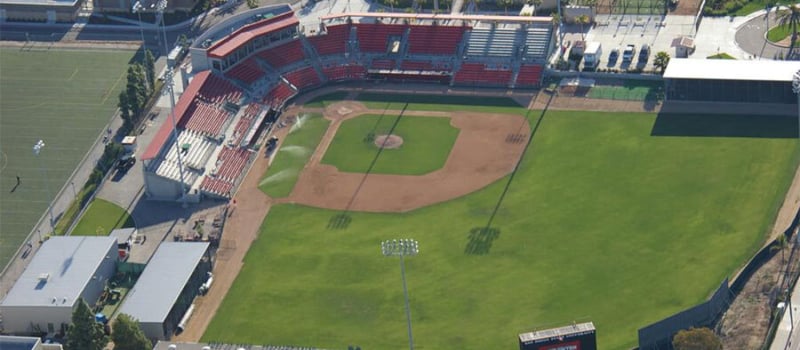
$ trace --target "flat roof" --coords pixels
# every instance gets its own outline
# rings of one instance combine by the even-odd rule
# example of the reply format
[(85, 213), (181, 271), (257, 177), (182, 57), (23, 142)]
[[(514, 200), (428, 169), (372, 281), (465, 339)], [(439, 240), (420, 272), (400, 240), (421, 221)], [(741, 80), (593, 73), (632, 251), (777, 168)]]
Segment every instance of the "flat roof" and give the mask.
[(41, 339), (37, 337), (7, 336), (5, 335), (0, 335), (0, 349), (5, 350), (35, 350), (40, 343), (41, 343)]
[(162, 323), (165, 319), (200, 261), (208, 249), (210, 243), (204, 242), (163, 242), (150, 260), (136, 283), (127, 296), (119, 312), (128, 314), (143, 323)]
[[(75, 236), (54, 236), (44, 242), (3, 301), (1, 306), (72, 306), (82, 293), (102, 262), (106, 259), (116, 259), (116, 254), (106, 257), (107, 252), (112, 249), (116, 250), (117, 240), (111, 237)], [(112, 276), (101, 276), (107, 278)]]
[(800, 62), (794, 61), (750, 60), (704, 59), (673, 58), (669, 62), (663, 77), (669, 79), (704, 79), (727, 80), (791, 82), (793, 76), (800, 68)]
[(461, 20), (482, 21), (514, 22), (527, 23), (536, 22), (551, 23), (552, 19), (548, 16), (514, 16), (492, 15), (463, 15), (441, 14), (409, 13), (362, 12), (361, 12), (355, 12), (351, 13), (339, 13), (320, 16), (320, 20), (328, 20), (338, 18), (359, 17), (407, 19), (428, 20)]
[(299, 19), (295, 17), (293, 12), (287, 12), (282, 14), (244, 26), (222, 40), (219, 41), (210, 47), (207, 52), (209, 57), (221, 58), (225, 57), (244, 44), (248, 42), (252, 39), (265, 34), (298, 24)]
[(0, 0), (0, 5), (16, 5), (49, 6), (55, 6), (59, 7), (64, 6), (70, 7), (75, 5), (78, 0)]
[(555, 337), (561, 337), (576, 333), (589, 332), (594, 331), (595, 327), (592, 322), (582, 323), (567, 326), (519, 334), (520, 341), (525, 342), (549, 339)]

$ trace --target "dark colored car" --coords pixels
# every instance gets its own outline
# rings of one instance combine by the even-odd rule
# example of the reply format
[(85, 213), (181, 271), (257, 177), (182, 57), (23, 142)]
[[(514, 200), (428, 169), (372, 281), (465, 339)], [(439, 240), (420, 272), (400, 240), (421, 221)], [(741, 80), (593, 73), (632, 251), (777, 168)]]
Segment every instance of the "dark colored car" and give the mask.
[(645, 44), (641, 47), (639, 54), (639, 62), (644, 63), (648, 62), (650, 52), (650, 48), (649, 45)]

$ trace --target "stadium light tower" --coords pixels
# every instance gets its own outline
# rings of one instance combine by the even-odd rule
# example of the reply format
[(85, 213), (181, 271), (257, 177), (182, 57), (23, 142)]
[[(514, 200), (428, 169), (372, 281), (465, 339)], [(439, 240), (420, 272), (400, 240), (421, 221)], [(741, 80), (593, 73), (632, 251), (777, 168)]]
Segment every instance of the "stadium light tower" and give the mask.
[(387, 240), (381, 243), (381, 248), (383, 255), (388, 257), (395, 256), (399, 256), (405, 303), (405, 307), (407, 322), (407, 326), (410, 350), (414, 350), (412, 333), (411, 320), (408, 293), (405, 276), (404, 259), (405, 256), (413, 256), (418, 254), (418, 241), (411, 239)]
[(161, 20), (163, 33), (164, 49), (164, 55), (166, 59), (166, 69), (164, 79), (164, 93), (169, 94), (170, 100), (170, 119), (173, 125), (172, 135), (174, 140), (174, 146), (176, 149), (181, 187), (181, 197), (182, 205), (185, 209), (188, 205), (182, 157), (182, 151), (180, 147), (178, 139), (177, 126), (174, 113), (175, 105), (173, 68), (170, 63), (168, 56), (169, 51), (168, 48), (167, 37), (163, 13), (167, 6), (167, 0), (159, 0), (156, 7)]
[(50, 193), (46, 170), (42, 163), (41, 159), (40, 154), (45, 145), (44, 141), (40, 139), (33, 147), (34, 154), (39, 160), (40, 169), (43, 175), (45, 186), (44, 185), (48, 198), (48, 209), (49, 215), (51, 232), (54, 230), (54, 218), (52, 206), (53, 199), (50, 197)]
[(140, 31), (142, 42), (143, 47), (143, 51), (147, 50), (146, 49), (146, 44), (143, 33), (143, 29), (141, 17), (141, 12), (144, 10), (144, 6), (142, 5), (140, 1), (136, 1), (133, 6), (132, 8), (132, 12), (136, 13), (138, 16)]
[(798, 98), (798, 138), (800, 138), (800, 70), (799, 70), (794, 73), (792, 81), (792, 88), (794, 93), (797, 94)]

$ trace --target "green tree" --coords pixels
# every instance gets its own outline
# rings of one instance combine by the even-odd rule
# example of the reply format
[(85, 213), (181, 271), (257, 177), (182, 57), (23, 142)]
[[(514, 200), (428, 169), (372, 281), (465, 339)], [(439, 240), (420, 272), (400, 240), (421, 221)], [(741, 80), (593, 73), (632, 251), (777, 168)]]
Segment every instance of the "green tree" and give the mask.
[(561, 18), (558, 13), (554, 12), (552, 13), (551, 14), (551, 23), (552, 23), (554, 27), (558, 27), (561, 21)]
[(579, 24), (582, 38), (582, 40), (585, 40), (584, 25), (589, 24), (590, 22), (590, 18), (589, 16), (584, 14), (579, 16), (575, 19), (578, 24)]
[(183, 50), (184, 51), (188, 50), (190, 45), (188, 38), (185, 34), (181, 34), (178, 38), (178, 45), (180, 45)]
[(258, 8), (259, 6), (259, 1), (257, 0), (247, 0), (247, 4), (248, 8), (253, 9)]
[(155, 84), (155, 59), (153, 55), (150, 50), (145, 50), (144, 61), (143, 65), (146, 71), (146, 81), (145, 81), (148, 92), (152, 94)]
[(676, 350), (722, 350), (722, 344), (719, 338), (708, 328), (689, 328), (691, 329), (679, 331), (673, 338), (673, 348)]
[(126, 314), (120, 314), (116, 319), (112, 327), (112, 339), (115, 344), (114, 350), (148, 350), (152, 349), (152, 344), (141, 329), (137, 320)]
[(103, 325), (95, 321), (94, 316), (91, 311), (85, 300), (81, 299), (72, 314), (72, 322), (69, 327), (67, 333), (67, 340), (65, 344), (65, 350), (102, 350), (108, 342), (108, 337), (104, 334)]
[(514, 0), (497, 0), (497, 4), (500, 6), (504, 7), (506, 16), (508, 13), (508, 7), (514, 4)]
[(542, 4), (542, 0), (532, 0), (532, 4), (534, 7), (533, 11), (533, 15), (535, 16), (538, 10), (538, 9)]
[(394, 11), (394, 6), (398, 4), (399, 2), (399, 0), (385, 0), (385, 3), (389, 5), (392, 11), (393, 13)]
[(794, 46), (794, 44), (797, 39), (798, 33), (798, 29), (800, 26), (800, 6), (796, 5), (790, 5), (788, 11), (779, 12), (778, 23), (781, 26), (790, 28), (792, 32), (791, 45)]
[(667, 52), (663, 51), (661, 51), (656, 54), (653, 65), (661, 70), (661, 74), (663, 74), (670, 60), (670, 56)]
[(118, 106), (120, 109), (122, 119), (126, 123), (129, 128), (133, 126), (130, 104), (127, 91), (121, 91), (119, 95), (119, 99)]
[(145, 80), (145, 69), (139, 64), (137, 63), (130, 66), (127, 73), (127, 83), (125, 92), (126, 92), (131, 114), (131, 119), (134, 125), (138, 121), (146, 103), (148, 95)]

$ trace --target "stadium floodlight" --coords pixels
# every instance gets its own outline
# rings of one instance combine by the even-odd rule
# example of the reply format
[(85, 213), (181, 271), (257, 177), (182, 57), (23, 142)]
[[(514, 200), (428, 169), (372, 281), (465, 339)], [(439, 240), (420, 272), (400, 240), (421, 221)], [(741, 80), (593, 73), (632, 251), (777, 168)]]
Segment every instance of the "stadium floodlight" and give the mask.
[(798, 138), (800, 138), (800, 69), (793, 74), (792, 85), (793, 92), (798, 95)]
[(141, 37), (143, 48), (143, 50), (146, 50), (146, 44), (143, 33), (143, 29), (141, 17), (141, 13), (144, 9), (144, 7), (141, 3), (140, 1), (136, 1), (132, 8), (132, 12), (136, 13), (138, 15), (139, 25)]
[(170, 109), (169, 113), (170, 119), (173, 125), (172, 132), (172, 136), (174, 140), (174, 146), (176, 149), (180, 179), (181, 197), (182, 205), (185, 209), (188, 206), (187, 201), (187, 192), (183, 164), (181, 147), (178, 140), (177, 125), (174, 113), (175, 107), (174, 80), (174, 68), (170, 62), (168, 55), (169, 51), (168, 49), (166, 29), (163, 15), (167, 5), (167, 0), (159, 0), (156, 5), (156, 9), (160, 17), (163, 32), (164, 48), (164, 55), (167, 60), (166, 65), (166, 69), (164, 77), (164, 88), (163, 93), (169, 95), (170, 101)]
[(407, 327), (409, 342), (409, 346), (410, 350), (413, 350), (413, 341), (408, 293), (405, 276), (404, 259), (405, 256), (414, 256), (418, 254), (419, 250), (417, 241), (412, 239), (395, 239), (393, 240), (387, 240), (382, 242), (381, 245), (382, 254), (388, 257), (399, 256), (405, 303), (405, 307), (407, 322)]
[(43, 165), (40, 155), (45, 146), (45, 142), (40, 139), (34, 144), (33, 149), (34, 154), (39, 160), (40, 169), (43, 175), (44, 180), (46, 193), (48, 197), (48, 209), (49, 215), (51, 232), (54, 230), (54, 218), (52, 206), (53, 198), (49, 197), (51, 196), (46, 172), (46, 169)]

